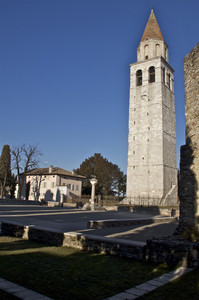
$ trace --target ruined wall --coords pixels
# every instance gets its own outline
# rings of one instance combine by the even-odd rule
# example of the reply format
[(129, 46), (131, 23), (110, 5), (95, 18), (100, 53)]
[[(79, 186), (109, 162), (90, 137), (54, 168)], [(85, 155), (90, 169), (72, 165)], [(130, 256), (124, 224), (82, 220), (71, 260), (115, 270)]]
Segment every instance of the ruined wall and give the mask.
[(180, 223), (179, 230), (182, 231), (186, 230), (188, 228), (199, 224), (198, 215), (199, 217), (199, 42), (194, 49), (185, 57), (184, 62), (184, 69), (185, 91), (185, 108), (186, 130), (186, 145), (181, 147), (180, 172), (179, 190), (180, 206)]

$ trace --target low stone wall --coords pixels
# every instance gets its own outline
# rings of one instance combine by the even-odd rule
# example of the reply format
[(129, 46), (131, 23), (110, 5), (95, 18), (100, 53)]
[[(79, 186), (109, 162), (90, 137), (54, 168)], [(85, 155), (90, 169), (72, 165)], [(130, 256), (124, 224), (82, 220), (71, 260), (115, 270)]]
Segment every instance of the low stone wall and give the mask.
[(146, 260), (159, 263), (166, 263), (169, 265), (176, 265), (180, 264), (183, 266), (196, 268), (199, 267), (199, 242), (190, 242), (184, 239), (178, 239), (172, 236), (172, 237), (148, 240), (146, 248)]
[(173, 217), (162, 217), (160, 218), (149, 218), (135, 219), (131, 219), (105, 220), (92, 220), (88, 221), (88, 228), (97, 229), (99, 229), (109, 227), (118, 227), (135, 225), (140, 224), (147, 224), (158, 223), (171, 222), (177, 219)]
[(16, 205), (41, 205), (41, 202), (31, 200), (15, 199), (0, 199), (0, 204)]
[(126, 240), (117, 239), (113, 238), (109, 238), (98, 236), (86, 234), (74, 233), (65, 233), (64, 236), (64, 240), (63, 245), (66, 246), (83, 250), (106, 254), (116, 255), (128, 257), (139, 260), (144, 260), (145, 256), (145, 249), (146, 243), (142, 242), (137, 242)]
[(93, 235), (77, 233), (69, 232), (71, 233), (65, 233), (46, 228), (42, 228), (35, 226), (24, 226), (20, 223), (8, 222), (2, 222), (1, 227), (3, 235), (14, 236), (46, 243), (57, 246), (66, 246), (78, 249), (95, 252), (130, 257), (139, 260), (144, 260), (145, 256), (145, 249), (146, 243), (140, 242), (135, 242), (127, 240), (116, 239), (112, 238), (101, 237)]
[(28, 233), (29, 227), (27, 226), (25, 226), (17, 222), (13, 222), (14, 221), (10, 222), (2, 222), (1, 225), (1, 231), (3, 235), (10, 236), (25, 238), (28, 238)]
[(46, 228), (40, 228), (36, 226), (25, 226), (21, 224), (12, 222), (2, 222), (1, 226), (3, 235), (14, 236), (46, 243), (58, 246), (66, 246), (82, 250), (90, 251), (107, 254), (129, 257), (137, 260), (148, 261), (160, 263), (166, 263), (174, 266), (179, 264), (190, 267), (199, 267), (199, 243), (194, 243), (182, 240), (172, 238), (154, 239), (150, 240), (146, 243), (135, 241), (125, 240), (98, 236), (73, 232), (65, 233)]
[(133, 205), (135, 206), (128, 204), (129, 205), (121, 204), (119, 205), (118, 206), (118, 211), (126, 211), (134, 213), (141, 213), (154, 215), (171, 216), (172, 214), (177, 217), (179, 216), (179, 206), (149, 206)]

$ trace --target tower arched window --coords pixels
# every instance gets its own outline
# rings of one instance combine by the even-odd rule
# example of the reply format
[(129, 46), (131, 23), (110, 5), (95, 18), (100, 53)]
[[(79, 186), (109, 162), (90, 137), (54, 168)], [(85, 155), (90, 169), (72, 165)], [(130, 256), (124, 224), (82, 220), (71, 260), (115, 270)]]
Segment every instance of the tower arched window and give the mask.
[(167, 73), (167, 85), (170, 90), (170, 79), (171, 77), (169, 73)]
[(136, 85), (138, 86), (142, 85), (142, 70), (138, 70), (136, 73)]
[(149, 46), (147, 45), (145, 45), (144, 50), (144, 55), (145, 59), (148, 59)]
[(150, 83), (155, 82), (155, 67), (151, 66), (149, 69), (149, 81)]
[(160, 45), (158, 44), (156, 44), (156, 56), (160, 56)]
[(166, 61), (167, 59), (167, 48), (165, 46), (164, 53), (164, 57)]
[(171, 91), (174, 91), (174, 81), (172, 77), (171, 80)]
[(165, 68), (163, 66), (162, 71), (162, 81), (165, 85)]
[(141, 59), (141, 55), (140, 48), (138, 50), (138, 60), (140, 60)]

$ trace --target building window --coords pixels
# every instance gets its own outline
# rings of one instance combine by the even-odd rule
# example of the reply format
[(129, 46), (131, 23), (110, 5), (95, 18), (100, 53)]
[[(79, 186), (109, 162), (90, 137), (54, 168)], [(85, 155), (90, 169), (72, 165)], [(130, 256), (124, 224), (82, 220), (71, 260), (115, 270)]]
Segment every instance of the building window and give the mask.
[(76, 191), (79, 191), (79, 185), (76, 185)]
[(156, 56), (160, 56), (160, 45), (158, 44), (156, 44)]
[(51, 185), (52, 188), (56, 187), (55, 186), (55, 182), (52, 182)]
[(68, 184), (69, 191), (71, 188), (71, 184)]
[(72, 185), (72, 190), (74, 190), (74, 185)]
[(136, 82), (137, 86), (141, 86), (142, 84), (142, 70), (138, 70), (136, 73)]
[(170, 90), (170, 75), (171, 74), (167, 73), (167, 85)]
[(149, 81), (150, 83), (155, 82), (155, 66), (154, 68), (153, 66), (149, 68)]
[(162, 81), (165, 85), (165, 68), (162, 68)]
[(148, 55), (149, 47), (148, 45), (145, 45), (144, 49), (144, 53), (145, 59), (148, 59)]
[(140, 60), (141, 59), (140, 54), (140, 49), (138, 49), (138, 60)]
[(46, 182), (43, 182), (43, 188), (46, 188)]
[(174, 81), (172, 77), (171, 80), (171, 90), (174, 91)]

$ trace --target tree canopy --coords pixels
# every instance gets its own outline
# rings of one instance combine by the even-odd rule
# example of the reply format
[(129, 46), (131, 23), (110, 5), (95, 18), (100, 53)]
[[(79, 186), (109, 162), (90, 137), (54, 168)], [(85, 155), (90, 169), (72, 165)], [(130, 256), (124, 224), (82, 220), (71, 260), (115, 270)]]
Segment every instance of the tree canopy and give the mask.
[(83, 189), (81, 193), (91, 195), (91, 188), (90, 179), (92, 175), (95, 175), (98, 181), (96, 188), (96, 194), (104, 196), (115, 195), (122, 196), (125, 194), (126, 184), (126, 177), (122, 171), (121, 171), (117, 165), (110, 162), (99, 153), (95, 153), (94, 155), (82, 162), (79, 168), (74, 171), (78, 174), (86, 177), (85, 183), (84, 181), (83, 185)]

